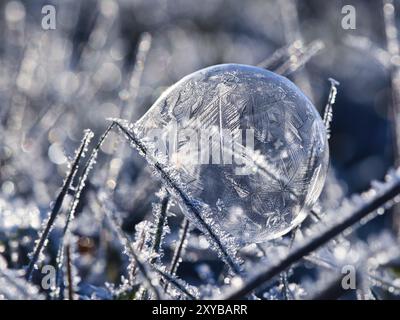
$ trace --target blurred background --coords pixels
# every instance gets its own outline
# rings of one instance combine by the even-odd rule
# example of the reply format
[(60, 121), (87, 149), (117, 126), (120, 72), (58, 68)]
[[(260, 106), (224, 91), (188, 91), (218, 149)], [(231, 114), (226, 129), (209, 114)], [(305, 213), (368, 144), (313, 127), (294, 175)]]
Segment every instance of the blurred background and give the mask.
[[(258, 64), (272, 57), (278, 49), (290, 47), (300, 51), (316, 41), (324, 46), (311, 55), (305, 64), (287, 75), (306, 93), (322, 115), (328, 98), (331, 77), (340, 82), (334, 107), (330, 143), (332, 192), (337, 198), (367, 189), (373, 179), (381, 179), (394, 162), (394, 146), (391, 78), (392, 69), (386, 41), (382, 1), (252, 0), (118, 0), (7, 1), (0, 0), (0, 211), (9, 212), (9, 218), (0, 220), (0, 233), (25, 224), (37, 229), (63, 181), (69, 159), (80, 143), (84, 129), (89, 128), (98, 136), (106, 129), (108, 117), (124, 117), (131, 121), (139, 119), (166, 88), (187, 74), (210, 65), (225, 63)], [(97, 168), (117, 168), (118, 178), (106, 180), (101, 169), (96, 169), (88, 187), (96, 190), (106, 185), (114, 189), (115, 204), (123, 213), (125, 230), (131, 230), (149, 212), (159, 186), (134, 150), (124, 149), (116, 156), (113, 143), (104, 143), (99, 156)], [(49, 4), (56, 7), (56, 30), (42, 30), (42, 7)], [(356, 9), (356, 30), (342, 29), (342, 7), (350, 4)], [(79, 233), (90, 235), (97, 226), (83, 213), (87, 208), (78, 210), (79, 219), (83, 219), (85, 228)], [(94, 239), (82, 237), (81, 250), (91, 250)], [(0, 248), (0, 252), (7, 252), (11, 264), (10, 243)], [(286, 54), (287, 59), (296, 59), (296, 55)], [(26, 263), (26, 255), (20, 255), (20, 259)]]
[[(22, 132), (41, 116), (51, 104), (67, 104), (62, 111), (64, 115), (53, 126), (56, 132), (63, 131), (57, 141), (69, 154), (70, 146), (74, 148), (82, 130), (87, 127), (96, 131), (105, 129), (105, 118), (118, 115), (122, 96), (134, 64), (140, 38), (144, 31), (152, 35), (151, 45), (145, 61), (142, 79), (134, 102), (132, 120), (138, 119), (151, 105), (165, 88), (189, 73), (210, 65), (229, 62), (256, 65), (272, 55), (275, 51), (300, 39), (306, 44), (319, 39), (326, 45), (304, 67), (290, 76), (312, 100), (319, 111), (323, 111), (329, 90), (328, 78), (332, 77), (341, 83), (334, 111), (331, 144), (331, 161), (339, 176), (348, 186), (347, 192), (360, 191), (366, 188), (371, 180), (381, 178), (392, 162), (393, 157), (389, 111), (391, 97), (390, 74), (370, 50), (357, 49), (355, 36), (365, 37), (377, 47), (385, 49), (386, 44), (382, 2), (348, 1), (239, 1), (207, 0), (200, 3), (194, 0), (100, 1), (88, 0), (40, 1), (2, 1), (1, 3), (0, 37), (1, 63), (1, 109), (4, 114), (12, 94), (19, 90), (26, 95), (24, 118), (18, 129)], [(57, 11), (57, 30), (43, 31), (41, 8), (47, 4), (53, 4)], [(343, 5), (353, 5), (356, 10), (356, 30), (344, 30), (341, 25)], [(15, 81), (24, 61), (26, 76), (32, 78)], [(60, 165), (60, 158), (53, 162), (50, 156), (48, 166)], [(90, 84), (82, 84), (90, 76)], [(41, 143), (41, 148), (49, 148)], [(61, 151), (54, 147), (54, 152)]]

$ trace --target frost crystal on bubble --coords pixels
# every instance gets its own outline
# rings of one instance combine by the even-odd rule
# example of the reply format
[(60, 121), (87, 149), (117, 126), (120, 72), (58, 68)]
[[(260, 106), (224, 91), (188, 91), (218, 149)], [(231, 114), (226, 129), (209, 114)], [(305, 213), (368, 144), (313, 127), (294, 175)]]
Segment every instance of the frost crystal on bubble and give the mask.
[(325, 126), (316, 109), (297, 87), (287, 79), (260, 68), (242, 65), (227, 64), (210, 67), (188, 75), (167, 90), (135, 125), (136, 132), (155, 158), (164, 160), (179, 176), (180, 181), (195, 199), (208, 205), (212, 213), (209, 217), (222, 230), (230, 234), (243, 243), (263, 242), (283, 235), (303, 221), (309, 208), (316, 202), (324, 183), (329, 158)]

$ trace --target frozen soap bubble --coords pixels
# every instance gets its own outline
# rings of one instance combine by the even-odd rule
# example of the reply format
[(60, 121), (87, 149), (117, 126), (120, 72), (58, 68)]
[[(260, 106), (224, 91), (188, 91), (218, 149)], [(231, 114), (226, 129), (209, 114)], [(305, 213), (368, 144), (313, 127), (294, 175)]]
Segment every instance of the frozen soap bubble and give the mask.
[(314, 204), (319, 196), (325, 180), (329, 156), (325, 126), (315, 107), (293, 83), (281, 76), (257, 67), (233, 64), (225, 64), (206, 68), (186, 76), (163, 93), (150, 109), (136, 124), (141, 140), (151, 146), (151, 153), (176, 173), (176, 178), (192, 198), (208, 205), (212, 211), (214, 226), (226, 231), (243, 244), (263, 242), (284, 235), (304, 220), (310, 207)]

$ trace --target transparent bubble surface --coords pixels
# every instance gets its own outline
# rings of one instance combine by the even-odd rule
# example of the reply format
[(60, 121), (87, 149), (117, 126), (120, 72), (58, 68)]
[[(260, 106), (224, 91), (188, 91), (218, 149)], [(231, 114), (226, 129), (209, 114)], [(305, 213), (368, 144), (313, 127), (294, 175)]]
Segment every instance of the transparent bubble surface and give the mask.
[(180, 183), (193, 198), (207, 204), (211, 209), (216, 225), (233, 236), (242, 244), (262, 242), (284, 235), (304, 220), (308, 211), (318, 198), (325, 180), (329, 157), (326, 132), (322, 119), (313, 105), (294, 84), (285, 78), (263, 69), (245, 65), (225, 64), (206, 68), (186, 76), (163, 93), (150, 109), (136, 124), (140, 137), (144, 142), (153, 146), (153, 156), (161, 158), (178, 173)]

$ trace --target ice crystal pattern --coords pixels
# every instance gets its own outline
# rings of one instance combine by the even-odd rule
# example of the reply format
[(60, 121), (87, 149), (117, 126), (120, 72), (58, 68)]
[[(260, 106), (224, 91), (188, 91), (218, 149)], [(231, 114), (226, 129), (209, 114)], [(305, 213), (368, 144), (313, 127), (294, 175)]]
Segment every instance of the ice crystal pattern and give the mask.
[[(150, 109), (136, 124), (141, 140), (152, 147), (153, 157), (158, 158), (166, 154), (169, 164), (177, 171), (182, 182), (193, 197), (210, 206), (215, 223), (242, 243), (257, 243), (276, 238), (288, 232), (304, 220), (308, 211), (317, 200), (324, 183), (329, 159), (325, 126), (314, 106), (297, 87), (286, 78), (257, 67), (233, 64), (225, 64), (206, 68), (186, 76), (163, 93)], [(207, 138), (208, 151), (200, 148), (205, 131), (210, 134)], [(154, 139), (153, 129), (161, 130), (161, 135)], [(188, 137), (188, 132), (197, 136)]]

